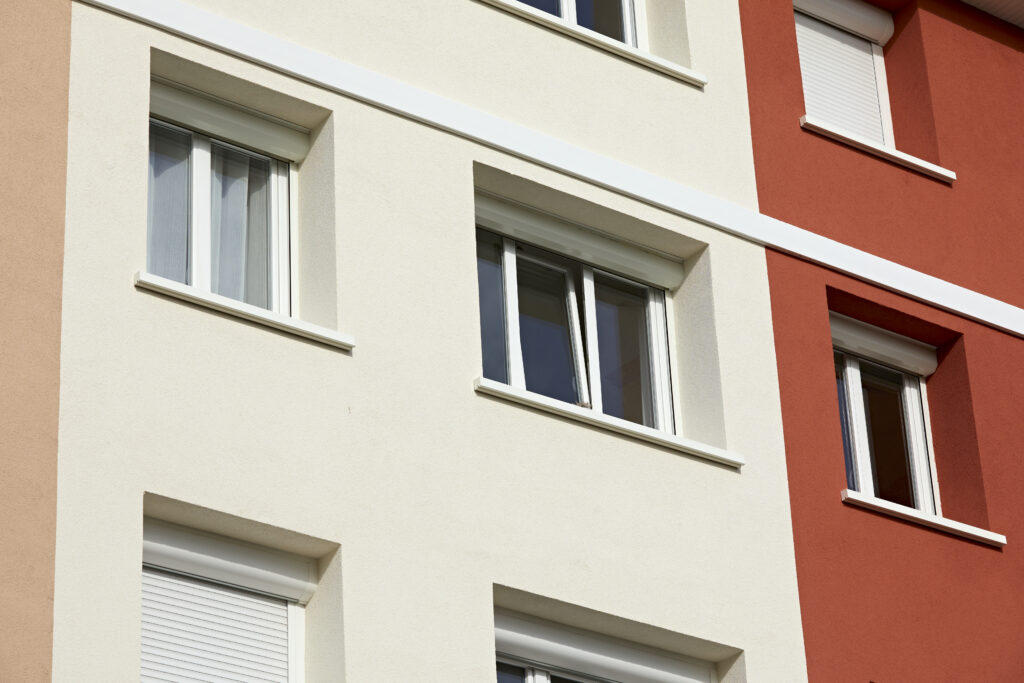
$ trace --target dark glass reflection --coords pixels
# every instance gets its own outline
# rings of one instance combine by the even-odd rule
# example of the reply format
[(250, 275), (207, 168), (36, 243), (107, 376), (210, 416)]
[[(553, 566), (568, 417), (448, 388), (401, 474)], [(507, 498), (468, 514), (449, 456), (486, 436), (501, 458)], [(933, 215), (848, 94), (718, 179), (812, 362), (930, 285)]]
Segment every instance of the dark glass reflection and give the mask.
[(865, 362), (861, 362), (860, 367), (876, 496), (898, 504), (914, 507), (914, 501), (902, 397), (902, 374)]
[(150, 126), (147, 258), (147, 272), (183, 283), (190, 283), (189, 261), (190, 219), (190, 170), (191, 136), (152, 122)]
[(588, 28), (616, 40), (625, 42), (623, 19), (623, 13), (622, 0), (576, 0), (577, 23), (581, 26)]
[(502, 258), (502, 240), (497, 236), (481, 230), (477, 230), (477, 265), (479, 296), (480, 329), (483, 361), (483, 377), (504, 383), (509, 383), (508, 375)]
[(604, 413), (653, 427), (653, 406), (648, 331), (646, 317), (646, 289), (595, 273), (595, 291), (598, 345), (600, 368), (601, 394)]
[(519, 0), (527, 5), (556, 16), (560, 16), (560, 4), (559, 0)]
[(524, 683), (526, 679), (526, 674), (525, 669), (501, 662), (497, 662), (497, 683)]
[(576, 404), (579, 400), (573, 355), (568, 314), (566, 274), (562, 272), (534, 262), (520, 256), (517, 260), (520, 336), (527, 390), (562, 401)]
[(845, 461), (847, 488), (859, 491), (856, 480), (856, 473), (850, 429), (850, 420), (843, 369), (844, 363), (842, 354), (834, 354), (834, 358), (841, 428)]

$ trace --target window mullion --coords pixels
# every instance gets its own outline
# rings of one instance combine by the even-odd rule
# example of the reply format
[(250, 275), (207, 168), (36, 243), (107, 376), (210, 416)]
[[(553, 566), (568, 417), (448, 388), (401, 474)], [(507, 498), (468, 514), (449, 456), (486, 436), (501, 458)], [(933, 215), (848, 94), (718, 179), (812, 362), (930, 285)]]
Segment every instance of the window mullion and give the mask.
[(190, 257), (191, 285), (205, 291), (211, 291), (211, 147), (209, 138), (193, 133), (192, 138), (191, 179), (191, 216)]
[(629, 10), (634, 32), (635, 43), (635, 47), (641, 51), (650, 52), (650, 47), (648, 33), (646, 10), (646, 4), (645, 0), (631, 0)]
[(621, 7), (624, 42), (630, 46), (636, 47), (638, 42), (633, 10), (634, 0), (621, 0)]
[(655, 428), (665, 431), (673, 432), (673, 407), (672, 403), (667, 333), (667, 319), (664, 291), (648, 288), (647, 293), (647, 322), (650, 347), (648, 352), (651, 366), (650, 371), (652, 386), (652, 395), (654, 404)]
[(870, 446), (860, 372), (859, 362), (854, 358), (844, 355), (844, 379), (846, 385), (849, 427), (852, 441), (857, 480), (858, 491), (866, 495), (875, 497), (875, 490), (871, 465)]
[(590, 395), (585, 356), (584, 352), (580, 317), (576, 290), (571, 272), (565, 271), (566, 291), (566, 301), (568, 309), (571, 341), (573, 351), (575, 372), (579, 389), (579, 402), (585, 405), (590, 404)]
[(550, 673), (541, 669), (532, 668), (528, 670), (528, 683), (550, 683)]
[(914, 492), (915, 507), (925, 512), (935, 513), (927, 442), (925, 432), (922, 411), (922, 403), (919, 378), (904, 374), (902, 392), (904, 418), (907, 428), (907, 441)]
[(290, 215), (289, 164), (279, 161), (271, 161), (273, 183), (270, 214), (273, 218), (271, 229), (271, 252), (270, 257), (273, 271), (272, 286), (272, 300), (276, 311), (286, 315), (291, 315), (290, 296)]
[(305, 680), (305, 646), (305, 610), (302, 606), (290, 602), (287, 606), (287, 612), (288, 682), (293, 683), (300, 683)]
[(560, 1), (562, 13), (562, 18), (567, 22), (573, 25), (577, 24), (576, 0), (562, 0)]
[(519, 312), (517, 270), (515, 242), (507, 237), (502, 239), (502, 269), (504, 292), (506, 331), (507, 337), (506, 341), (509, 367), (509, 382), (511, 386), (521, 389), (526, 389), (524, 365), (523, 361), (519, 323)]
[(596, 301), (593, 269), (589, 267), (583, 267), (582, 272), (584, 319), (586, 336), (587, 371), (590, 389), (590, 402), (593, 409), (598, 412), (603, 412), (603, 406), (600, 376), (600, 357), (598, 345), (598, 332), (596, 312)]
[(892, 116), (888, 90), (883, 47), (872, 41), (871, 47), (880, 118), (882, 130), (883, 144), (889, 147), (895, 147)]

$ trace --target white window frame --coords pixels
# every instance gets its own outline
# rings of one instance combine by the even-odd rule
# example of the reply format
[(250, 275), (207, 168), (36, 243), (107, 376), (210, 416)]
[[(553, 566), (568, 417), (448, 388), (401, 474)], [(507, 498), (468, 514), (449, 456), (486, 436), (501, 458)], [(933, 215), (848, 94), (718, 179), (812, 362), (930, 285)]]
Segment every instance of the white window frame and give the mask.
[[(634, 283), (662, 290), (663, 294), (648, 305), (648, 323), (653, 318), (665, 321), (665, 325), (655, 325), (650, 337), (650, 346), (667, 349), (669, 345), (668, 324), (672, 317), (670, 300), (665, 293), (678, 289), (682, 283), (684, 271), (682, 259), (646, 248), (482, 191), (475, 193), (476, 226), (501, 237), (516, 240), (556, 253), (571, 253), (572, 259), (602, 273), (613, 273)], [(681, 436), (672, 431), (652, 428), (526, 390), (521, 360), (513, 367), (509, 367), (509, 383), (478, 377), (473, 384), (476, 391), (669, 449), (736, 468), (745, 465), (745, 459), (741, 454)], [(657, 383), (655, 390), (663, 399), (660, 404), (662, 425), (675, 425), (673, 407), (678, 399), (672, 375), (671, 352), (667, 351), (652, 360), (652, 374)], [(503, 287), (505, 292), (518, 292), (515, 269), (508, 266), (516, 251), (503, 241), (502, 246)], [(504, 298), (506, 320), (506, 349), (509, 339), (519, 340), (518, 315), (509, 315), (509, 311), (517, 311), (519, 306)], [(509, 365), (515, 363), (509, 350)], [(588, 379), (588, 388), (596, 384)]]
[[(840, 417), (846, 419), (857, 489), (843, 489), (840, 496), (843, 502), (997, 547), (1003, 547), (1007, 541), (1004, 535), (945, 518), (942, 513), (927, 397), (927, 378), (937, 370), (937, 352), (935, 347), (830, 311), (829, 318), (834, 350), (844, 357), (842, 369), (847, 415)], [(908, 454), (915, 505), (910, 507), (879, 498), (875, 495), (864, 404), (860, 376), (860, 364), (862, 360), (897, 371), (903, 375), (902, 399), (908, 442)]]
[[(621, 13), (624, 38), (621, 42), (630, 47), (646, 49), (646, 43), (645, 36), (641, 37), (641, 33), (638, 29), (637, 5), (643, 5), (644, 0), (616, 0), (619, 4)], [(556, 0), (559, 7), (559, 14), (551, 15), (521, 0), (504, 0), (507, 2), (517, 4), (521, 6), (559, 19), (576, 29), (596, 34), (613, 41), (620, 42), (613, 38), (604, 35), (578, 24), (576, 0)]]
[(270, 270), (270, 311), (287, 316), (291, 314), (291, 201), (290, 163), (286, 162), (151, 116), (150, 123), (191, 137), (191, 149), (189, 159), (190, 189), (189, 195), (190, 215), (188, 282), (182, 283), (205, 292), (212, 292), (211, 277), (211, 168), (211, 146), (215, 145), (268, 162), (270, 171), (270, 238), (268, 242)]
[(659, 650), (521, 614), (502, 610), (495, 610), (495, 639), (496, 661), (527, 669), (527, 683), (549, 683), (552, 675), (565, 677), (582, 683), (620, 681), (635, 683), (718, 683), (717, 669), (714, 663)]
[[(597, 337), (597, 321), (594, 273), (643, 288), (646, 292), (646, 317), (648, 340), (648, 359), (653, 386), (645, 394), (645, 412), (647, 399), (654, 400), (650, 409), (654, 430), (674, 434), (674, 420), (667, 332), (667, 320), (664, 290), (646, 283), (624, 277), (578, 261), (582, 276), (581, 308), (577, 306), (577, 295), (572, 275), (563, 267), (532, 255), (517, 254), (516, 239), (502, 235), (502, 261), (505, 325), (509, 387), (527, 393), (523, 355), (520, 341), (517, 261), (523, 259), (566, 274), (568, 317), (580, 406), (603, 416), (600, 374), (600, 360)], [(485, 221), (479, 226), (488, 229)], [(579, 313), (582, 307), (582, 321)]]
[(191, 136), (192, 144), (189, 167), (191, 176), (190, 197), (189, 283), (184, 284), (210, 294), (210, 202), (211, 142), (270, 162), (271, 228), (270, 250), (271, 280), (270, 312), (286, 316), (296, 315), (292, 299), (297, 233), (297, 175), (295, 166), (304, 160), (310, 149), (310, 131), (300, 126), (177, 83), (154, 76), (150, 83), (150, 122)]
[(872, 499), (876, 498), (862, 385), (860, 365), (862, 361), (884, 366), (901, 374), (903, 417), (906, 433), (908, 458), (915, 509), (930, 515), (941, 516), (941, 504), (931, 439), (925, 379), (937, 368), (936, 348), (836, 313), (829, 315), (834, 350), (843, 356), (842, 376), (844, 382), (847, 426), (854, 467), (855, 491)]
[(287, 602), (288, 638), (288, 679), (290, 683), (300, 683), (304, 680), (305, 636), (305, 606), (312, 597), (317, 585), (317, 564), (316, 560), (240, 541), (215, 534), (195, 530), (147, 517), (143, 526), (143, 550), (142, 567), (149, 568), (281, 599)]

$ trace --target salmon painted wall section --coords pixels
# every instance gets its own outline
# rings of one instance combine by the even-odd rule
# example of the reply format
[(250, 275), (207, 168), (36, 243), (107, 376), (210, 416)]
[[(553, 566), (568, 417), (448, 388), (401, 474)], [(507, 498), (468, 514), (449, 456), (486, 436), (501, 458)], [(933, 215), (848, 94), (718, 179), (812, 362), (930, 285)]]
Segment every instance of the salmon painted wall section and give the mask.
[(58, 399), (66, 173), (70, 26), (70, 0), (3, 0), (0, 4), (0, 148), (4, 153), (0, 171), (0, 320), (0, 681), (29, 682), (50, 680), (52, 648)]
[[(809, 680), (824, 683), (975, 681), (1024, 681), (1024, 650), (1019, 646), (1024, 627), (1024, 600), (1020, 600), (1024, 563), (1024, 517), (1021, 506), (1024, 381), (1024, 342), (780, 253), (767, 252), (799, 585)], [(940, 365), (928, 384), (940, 497), (946, 517), (1006, 534), (1009, 543), (1001, 550), (841, 503), (840, 494), (846, 483), (828, 315), (831, 309), (938, 346)]]
[(886, 64), (897, 149), (955, 171), (959, 177), (951, 186), (800, 128), (798, 119), (805, 113), (791, 0), (740, 0), (759, 203), (763, 213), (1019, 306), (1024, 304), (1024, 281), (1019, 264), (1024, 260), (1024, 241), (1020, 237), (1024, 216), (1024, 137), (1021, 133), (1021, 116), (1024, 111), (1024, 31), (955, 0), (892, 0), (874, 3), (894, 11), (896, 33), (886, 47)]

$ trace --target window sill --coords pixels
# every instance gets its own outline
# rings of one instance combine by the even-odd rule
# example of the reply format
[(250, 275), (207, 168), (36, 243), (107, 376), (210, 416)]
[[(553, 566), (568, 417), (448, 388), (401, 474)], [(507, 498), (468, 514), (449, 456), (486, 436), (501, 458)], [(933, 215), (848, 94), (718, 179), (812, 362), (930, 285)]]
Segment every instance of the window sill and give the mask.
[(208, 292), (161, 277), (140, 271), (135, 274), (134, 283), (137, 288), (149, 290), (233, 316), (296, 336), (308, 339), (330, 346), (348, 351), (354, 349), (355, 343), (353, 338), (333, 330), (269, 311), (258, 307)]
[(737, 454), (705, 444), (663, 432), (614, 417), (595, 412), (590, 409), (566, 403), (532, 392), (514, 388), (508, 385), (484, 378), (478, 378), (473, 385), (477, 392), (501, 398), (533, 408), (571, 419), (680, 452), (737, 468), (742, 467), (745, 463), (744, 457)]
[(992, 546), (1001, 548), (1008, 542), (1005, 536), (997, 533), (923, 512), (919, 510), (862, 494), (856, 491), (845, 489), (841, 495), (844, 503), (860, 507), (892, 516)]
[(591, 45), (604, 49), (621, 57), (684, 82), (703, 88), (707, 83), (707, 77), (686, 67), (655, 56), (593, 31), (568, 23), (557, 17), (514, 0), (480, 0), (480, 1), (539, 24)]
[(936, 179), (952, 184), (957, 178), (956, 173), (952, 171), (889, 147), (881, 145), (859, 135), (839, 129), (812, 117), (806, 115), (801, 117), (800, 122), (802, 128), (848, 145)]

